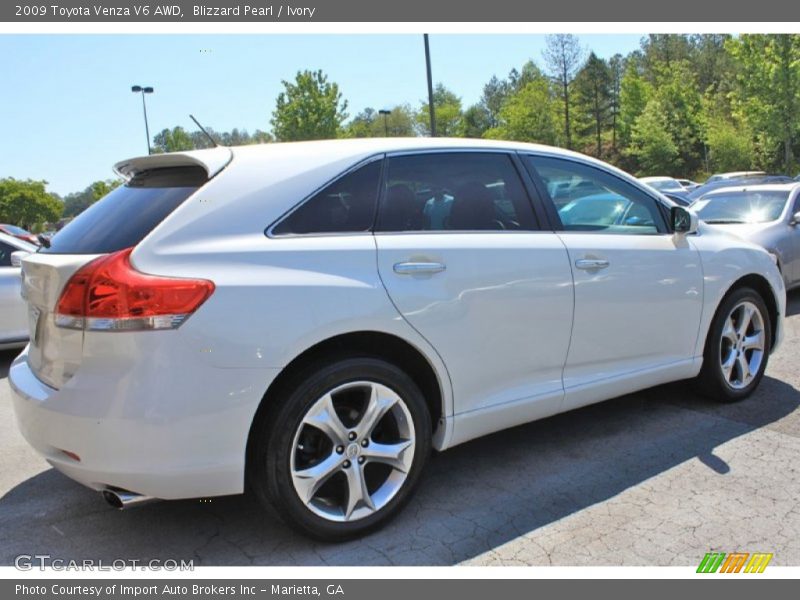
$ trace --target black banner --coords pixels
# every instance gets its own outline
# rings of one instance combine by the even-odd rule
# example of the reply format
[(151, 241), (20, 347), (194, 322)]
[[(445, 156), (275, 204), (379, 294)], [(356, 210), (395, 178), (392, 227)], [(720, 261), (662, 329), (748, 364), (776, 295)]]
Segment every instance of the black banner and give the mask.
[(739, 577), (706, 576), (704, 581), (675, 579), (671, 580), (544, 580), (538, 579), (440, 580), (401, 579), (387, 580), (266, 580), (262, 579), (230, 580), (213, 579), (191, 580), (142, 579), (132, 580), (45, 579), (7, 580), (0, 582), (0, 597), (22, 599), (85, 600), (91, 598), (103, 600), (139, 600), (168, 598), (172, 600), (267, 600), (291, 598), (297, 600), (407, 600), (411, 598), (457, 598), (461, 600), (496, 598), (511, 600), (547, 597), (560, 598), (575, 598), (646, 597), (650, 600), (669, 600), (707, 597), (711, 594), (725, 596), (727, 600), (752, 597), (754, 593), (793, 596), (797, 593), (794, 580), (763, 579), (759, 582)]
[(521, 2), (517, 0), (494, 0), (490, 3), (467, 0), (453, 1), (405, 0), (401, 2), (376, 2), (372, 0), (297, 0), (282, 3), (269, 0), (166, 0), (159, 2), (144, 0), (18, 0), (0, 5), (0, 21), (23, 22), (324, 22), (634, 22), (771, 22), (787, 23), (800, 20), (800, 4), (777, 0), (761, 0), (755, 8), (754, 3), (734, 0), (724, 3), (713, 0), (672, 0), (668, 2), (643, 2), (639, 0), (572, 0), (568, 2)]

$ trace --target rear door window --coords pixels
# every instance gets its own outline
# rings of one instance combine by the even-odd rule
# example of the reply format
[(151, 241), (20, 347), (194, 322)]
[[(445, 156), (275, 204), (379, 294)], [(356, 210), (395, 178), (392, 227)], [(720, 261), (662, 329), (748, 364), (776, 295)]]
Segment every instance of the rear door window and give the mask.
[(534, 213), (523, 184), (510, 157), (503, 153), (465, 152), (425, 153), (399, 156), (388, 159), (385, 195), (381, 206), (378, 230), (385, 232), (528, 230), (536, 228)]
[(124, 185), (117, 188), (80, 214), (53, 237), (49, 248), (42, 248), (40, 252), (59, 254), (99, 254), (115, 252), (136, 245), (194, 192), (208, 180), (206, 172), (202, 167), (176, 167), (146, 171), (137, 175)]

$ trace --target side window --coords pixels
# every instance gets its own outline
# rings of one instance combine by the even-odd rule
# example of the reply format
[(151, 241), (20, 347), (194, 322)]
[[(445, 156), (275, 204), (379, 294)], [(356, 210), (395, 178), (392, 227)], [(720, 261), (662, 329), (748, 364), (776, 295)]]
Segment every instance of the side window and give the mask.
[(282, 220), (272, 231), (273, 235), (333, 233), (362, 232), (371, 230), (374, 221), (382, 161), (376, 160), (341, 177), (311, 197)]
[(666, 233), (668, 229), (657, 201), (642, 191), (610, 173), (578, 162), (550, 157), (526, 156), (523, 160), (529, 169), (536, 171), (546, 187), (556, 209), (564, 230), (617, 234), (649, 234)]
[(385, 232), (421, 231), (434, 231), (527, 230), (536, 229), (535, 219), (529, 199), (511, 158), (503, 153), (452, 152), (448, 153), (426, 153), (387, 158), (386, 187), (380, 210), (378, 229)]
[(11, 254), (17, 249), (1, 241), (0, 244), (0, 267), (7, 267), (11, 266)]

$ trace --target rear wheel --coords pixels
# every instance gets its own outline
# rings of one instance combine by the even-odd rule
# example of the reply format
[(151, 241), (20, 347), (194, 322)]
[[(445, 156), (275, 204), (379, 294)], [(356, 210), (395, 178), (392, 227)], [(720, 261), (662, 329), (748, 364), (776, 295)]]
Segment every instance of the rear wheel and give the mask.
[(396, 514), (414, 489), (430, 451), (431, 423), (425, 400), (414, 382), (401, 370), (385, 361), (369, 358), (353, 358), (316, 368), (291, 389), (259, 432), (254, 464), (251, 469), (251, 484), (260, 498), (274, 506), (286, 520), (306, 533), (324, 540), (339, 540), (361, 535), (379, 526)]
[(745, 399), (756, 389), (764, 374), (767, 365), (772, 337), (771, 324), (766, 306), (761, 296), (752, 288), (739, 288), (728, 295), (721, 304), (712, 322), (705, 348), (703, 366), (698, 379), (705, 394), (722, 402), (732, 402)]

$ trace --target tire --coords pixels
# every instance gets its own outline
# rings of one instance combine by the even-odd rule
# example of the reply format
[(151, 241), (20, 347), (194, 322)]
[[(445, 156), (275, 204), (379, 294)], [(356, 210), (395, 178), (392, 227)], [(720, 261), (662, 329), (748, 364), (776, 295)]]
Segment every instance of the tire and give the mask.
[(758, 386), (765, 372), (772, 341), (771, 323), (765, 302), (759, 293), (747, 286), (732, 291), (723, 300), (714, 317), (707, 337), (702, 369), (697, 379), (705, 395), (718, 401), (727, 403), (740, 401), (750, 396)]
[(414, 490), (431, 450), (431, 420), (425, 400), (417, 385), (406, 373), (390, 363), (374, 358), (350, 358), (330, 363), (317, 365), (299, 374), (272, 401), (277, 403), (257, 427), (254, 453), (249, 468), (249, 483), (261, 502), (271, 504), (285, 521), (307, 535), (325, 541), (339, 541), (363, 535), (383, 525), (399, 512)]

